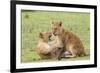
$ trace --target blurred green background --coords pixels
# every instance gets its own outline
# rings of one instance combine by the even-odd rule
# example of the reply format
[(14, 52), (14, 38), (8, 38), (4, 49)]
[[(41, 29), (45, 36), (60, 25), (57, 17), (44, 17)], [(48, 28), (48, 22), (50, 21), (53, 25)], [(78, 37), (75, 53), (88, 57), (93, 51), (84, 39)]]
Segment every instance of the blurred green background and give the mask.
[[(51, 22), (55, 20), (61, 21), (63, 22), (63, 26), (64, 28), (69, 30), (71, 31), (80, 37), (85, 48), (86, 52), (87, 53), (89, 54), (90, 50), (90, 15), (89, 13), (69, 12), (61, 12), (45, 11), (38, 11), (22, 10), (21, 13), (21, 24), (22, 32), (21, 30), (22, 35), (21, 36), (22, 40), (21, 45), (21, 62), (37, 62), (37, 61), (41, 62), (48, 61), (53, 61), (49, 59), (50, 60), (41, 60), (37, 53), (35, 52), (38, 36), (40, 32), (49, 31), (51, 31)], [(84, 60), (89, 59), (89, 55), (88, 56), (81, 57), (75, 58), (61, 59), (64, 60)]]

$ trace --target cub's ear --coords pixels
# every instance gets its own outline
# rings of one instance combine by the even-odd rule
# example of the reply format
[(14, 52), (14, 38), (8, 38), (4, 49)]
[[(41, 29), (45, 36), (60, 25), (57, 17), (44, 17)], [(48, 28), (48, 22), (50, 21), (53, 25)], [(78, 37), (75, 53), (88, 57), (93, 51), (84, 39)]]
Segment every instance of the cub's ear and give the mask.
[(54, 21), (52, 21), (52, 24), (54, 24)]
[(62, 22), (60, 20), (59, 25), (60, 26), (62, 26)]
[(39, 33), (39, 37), (42, 38), (43, 38), (43, 34), (41, 33)]

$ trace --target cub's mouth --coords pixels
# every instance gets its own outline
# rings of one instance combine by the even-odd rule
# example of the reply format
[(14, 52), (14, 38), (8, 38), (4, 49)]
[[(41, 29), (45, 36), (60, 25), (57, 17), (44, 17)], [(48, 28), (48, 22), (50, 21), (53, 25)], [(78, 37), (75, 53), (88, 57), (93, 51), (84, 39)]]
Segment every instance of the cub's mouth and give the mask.
[(54, 37), (55, 36), (59, 35), (57, 33), (53, 33)]

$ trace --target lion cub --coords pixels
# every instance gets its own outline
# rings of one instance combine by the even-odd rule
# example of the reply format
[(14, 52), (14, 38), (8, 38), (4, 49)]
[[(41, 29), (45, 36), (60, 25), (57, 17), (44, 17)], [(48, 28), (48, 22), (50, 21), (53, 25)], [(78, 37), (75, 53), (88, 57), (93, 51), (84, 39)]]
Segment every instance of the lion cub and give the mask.
[(37, 52), (42, 59), (46, 59), (51, 58), (56, 59), (60, 59), (60, 56), (63, 49), (62, 48), (62, 44), (60, 44), (58, 39), (56, 36), (51, 42), (50, 37), (53, 35), (49, 32), (44, 32), (39, 34), (39, 38), (36, 51), (37, 51)]
[(60, 39), (63, 43), (65, 51), (66, 53), (66, 51), (71, 53), (71, 55), (65, 55), (65, 57), (75, 57), (85, 55), (84, 47), (82, 43), (82, 42), (78, 36), (71, 32), (67, 30), (65, 30), (62, 26), (62, 22), (60, 21), (53, 21), (52, 24), (52, 32), (54, 35), (58, 35)]

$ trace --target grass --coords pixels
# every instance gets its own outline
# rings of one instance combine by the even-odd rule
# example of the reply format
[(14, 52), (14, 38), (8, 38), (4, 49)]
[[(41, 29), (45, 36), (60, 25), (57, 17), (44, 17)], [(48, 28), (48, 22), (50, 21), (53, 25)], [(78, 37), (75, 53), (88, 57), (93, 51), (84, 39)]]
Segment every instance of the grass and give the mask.
[[(28, 62), (45, 61), (43, 60), (40, 60), (40, 58), (34, 50), (37, 48), (35, 48), (36, 46), (37, 41), (38, 37), (38, 34), (41, 32), (48, 31), (46, 32), (51, 31), (50, 25), (51, 27), (51, 22), (54, 20), (59, 20), (63, 22), (63, 26), (64, 28), (69, 30), (73, 32), (81, 38), (79, 39), (81, 39), (87, 53), (89, 53), (90, 49), (90, 27), (89, 29), (90, 25), (89, 26), (90, 22), (90, 14), (88, 13), (84, 13), (68, 12), (58, 12), (42, 11), (30, 11), (22, 10), (21, 13), (21, 20), (22, 18), (21, 23), (22, 29), (21, 34), (22, 32), (21, 39), (22, 37), (21, 49), (22, 53), (21, 58), (21, 62)], [(61, 60), (85, 60), (89, 59), (89, 55), (87, 56), (75, 58), (63, 59)], [(45, 60), (46, 61), (52, 61), (50, 60)]]

